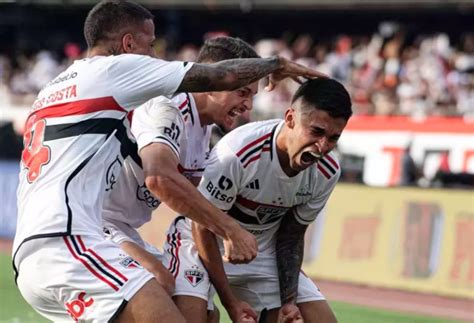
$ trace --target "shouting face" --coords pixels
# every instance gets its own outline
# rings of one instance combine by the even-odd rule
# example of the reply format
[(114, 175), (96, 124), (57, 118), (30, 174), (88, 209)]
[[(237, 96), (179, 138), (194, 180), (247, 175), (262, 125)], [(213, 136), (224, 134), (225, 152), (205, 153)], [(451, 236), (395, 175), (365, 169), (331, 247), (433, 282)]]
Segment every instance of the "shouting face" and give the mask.
[(343, 118), (332, 118), (326, 111), (315, 108), (301, 110), (299, 109), (290, 108), (286, 111), (285, 118), (285, 130), (283, 148), (286, 154), (282, 159), (279, 153), (280, 160), (283, 161), (282, 166), (288, 175), (294, 175), (312, 165), (336, 147), (339, 138), (348, 121)]

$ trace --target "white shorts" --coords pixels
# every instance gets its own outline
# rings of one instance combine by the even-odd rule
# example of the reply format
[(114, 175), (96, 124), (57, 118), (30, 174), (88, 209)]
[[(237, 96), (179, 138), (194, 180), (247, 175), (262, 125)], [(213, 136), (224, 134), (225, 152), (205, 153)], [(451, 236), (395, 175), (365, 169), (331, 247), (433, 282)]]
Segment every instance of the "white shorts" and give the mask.
[[(236, 297), (250, 304), (256, 311), (260, 312), (265, 308), (268, 310), (281, 307), (278, 273), (275, 255), (269, 254), (259, 253), (255, 259), (248, 264), (242, 265), (235, 265), (228, 263), (224, 263), (224, 267), (231, 287)], [(297, 303), (326, 300), (325, 298), (313, 281), (300, 271), (298, 285)]]
[(103, 236), (84, 236), (76, 235), (71, 236), (36, 239), (25, 243), (21, 248), (16, 263), (19, 274), (17, 283), (21, 293), (28, 303), (38, 312), (50, 320), (57, 322), (81, 320), (95, 322), (104, 322), (114, 319), (143, 285), (154, 277), (126, 254), (113, 242), (105, 240)]
[(163, 247), (163, 258), (162, 262), (164, 266), (168, 268), (175, 278), (175, 291), (173, 296), (193, 296), (208, 301), (208, 310), (213, 310), (213, 304), (212, 300), (215, 294), (215, 291), (211, 283), (207, 272), (199, 257), (192, 235), (190, 228), (190, 222), (181, 216), (174, 220), (167, 232), (167, 239)]

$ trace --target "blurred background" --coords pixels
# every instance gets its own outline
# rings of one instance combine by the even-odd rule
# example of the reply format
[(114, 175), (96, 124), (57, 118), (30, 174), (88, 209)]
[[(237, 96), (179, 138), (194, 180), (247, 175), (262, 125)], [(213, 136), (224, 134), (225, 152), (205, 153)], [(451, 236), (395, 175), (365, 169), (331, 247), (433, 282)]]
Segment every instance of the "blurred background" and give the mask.
[[(352, 95), (354, 113), (337, 147), (343, 175), (326, 209), (306, 235), (305, 271), (314, 278), (333, 305), (341, 322), (423, 322), (474, 321), (474, 0), (193, 0), (140, 1), (154, 13), (157, 36), (156, 49), (163, 59), (193, 61), (203, 41), (208, 38), (224, 35), (239, 37), (253, 45), (261, 56), (281, 55), (317, 69), (342, 82)], [(16, 224), (16, 190), (24, 120), (38, 91), (74, 60), (84, 57), (86, 48), (82, 31), (84, 19), (95, 1), (82, 0), (18, 1), (0, 0), (0, 322), (35, 322), (39, 319), (22, 301), (12, 282), (9, 255), (10, 242), (14, 235)], [(287, 80), (272, 92), (259, 91), (254, 100), (252, 112), (239, 122), (282, 117), (298, 84)], [(161, 246), (162, 232), (172, 215), (164, 206), (142, 232), (149, 240)], [(217, 138), (229, 129), (216, 129)]]

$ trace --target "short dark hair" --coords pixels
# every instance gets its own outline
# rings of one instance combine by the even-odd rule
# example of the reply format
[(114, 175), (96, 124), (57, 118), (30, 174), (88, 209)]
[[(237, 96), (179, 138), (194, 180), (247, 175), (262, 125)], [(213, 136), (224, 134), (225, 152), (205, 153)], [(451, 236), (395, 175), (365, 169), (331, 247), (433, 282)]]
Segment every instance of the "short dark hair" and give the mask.
[(127, 0), (105, 0), (100, 2), (91, 9), (85, 21), (84, 28), (84, 34), (88, 47), (91, 48), (97, 45), (101, 41), (113, 39), (113, 34), (126, 28), (143, 24), (145, 20), (154, 18), (150, 11), (138, 4)]
[(301, 85), (292, 98), (292, 104), (300, 99), (302, 100), (301, 105), (304, 108), (312, 107), (321, 110), (325, 111), (333, 118), (341, 118), (348, 120), (352, 114), (352, 105), (350, 95), (341, 83), (333, 79), (327, 78), (319, 78), (315, 79), (312, 79), (305, 82)]
[(239, 38), (223, 36), (224, 37), (218, 37), (206, 40), (199, 52), (196, 61), (200, 63), (206, 62), (208, 63), (212, 62), (216, 62), (228, 59), (245, 58), (261, 58), (252, 47), (246, 42)]

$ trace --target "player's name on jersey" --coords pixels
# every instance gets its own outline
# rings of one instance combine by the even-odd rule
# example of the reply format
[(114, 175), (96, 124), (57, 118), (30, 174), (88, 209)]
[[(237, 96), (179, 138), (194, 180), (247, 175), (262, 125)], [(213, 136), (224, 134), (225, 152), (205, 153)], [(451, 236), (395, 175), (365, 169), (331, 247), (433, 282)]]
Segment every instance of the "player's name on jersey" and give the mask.
[(52, 93), (48, 96), (46, 97), (38, 98), (33, 104), (33, 111), (37, 110), (43, 107), (43, 106), (58, 102), (63, 100), (72, 98), (77, 97), (77, 92), (76, 85), (72, 85), (65, 88), (59, 90)]

